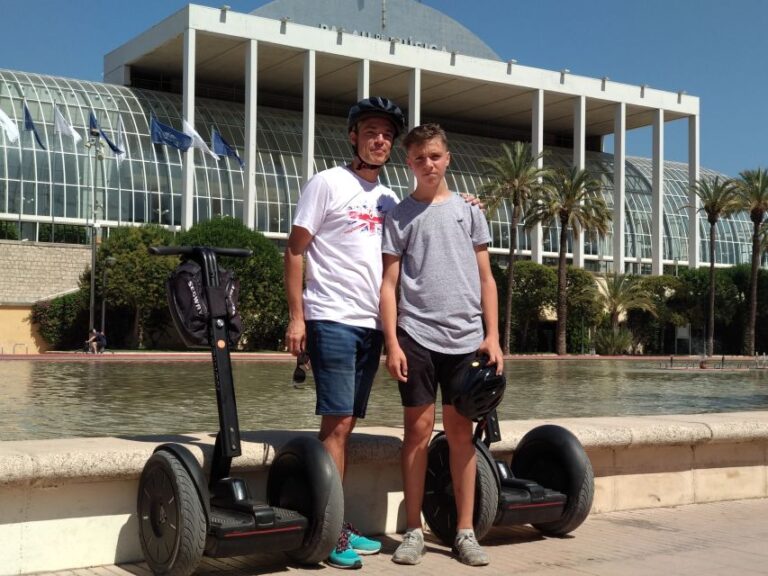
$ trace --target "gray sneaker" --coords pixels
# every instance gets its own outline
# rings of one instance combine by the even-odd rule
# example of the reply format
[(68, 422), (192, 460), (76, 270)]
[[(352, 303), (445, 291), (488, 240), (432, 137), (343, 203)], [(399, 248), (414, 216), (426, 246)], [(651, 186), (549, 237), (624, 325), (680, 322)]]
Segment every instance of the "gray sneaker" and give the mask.
[(424, 543), (423, 534), (414, 530), (409, 530), (404, 534), (402, 542), (395, 551), (392, 557), (392, 561), (399, 564), (408, 565), (416, 565), (420, 562), (424, 553)]
[(490, 560), (488, 555), (480, 546), (473, 533), (457, 535), (454, 543), (453, 550), (458, 556), (459, 561), (470, 566), (484, 566), (489, 564)]

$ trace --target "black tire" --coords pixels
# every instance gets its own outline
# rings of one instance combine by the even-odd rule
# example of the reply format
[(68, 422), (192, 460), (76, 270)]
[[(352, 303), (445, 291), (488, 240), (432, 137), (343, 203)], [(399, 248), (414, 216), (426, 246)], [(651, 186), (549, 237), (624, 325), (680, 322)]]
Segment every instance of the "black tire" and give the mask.
[(515, 451), (511, 465), (512, 472), (515, 477), (532, 480), (544, 487), (566, 494), (567, 500), (564, 512), (560, 519), (550, 522), (536, 524), (532, 525), (546, 536), (564, 536), (577, 528), (588, 516), (592, 505), (594, 490), (594, 474), (589, 458), (577, 438), (567, 429), (554, 425), (543, 425), (531, 430), (522, 438)]
[(296, 511), (308, 518), (309, 524), (301, 548), (286, 552), (287, 556), (295, 562), (302, 564), (316, 564), (326, 559), (336, 544), (342, 529), (344, 508), (343, 493), (341, 480), (334, 462), (318, 439), (311, 437), (296, 437), (281, 448), (270, 467), (267, 485), (268, 503), (272, 506)]
[(197, 569), (203, 554), (206, 536), (206, 521), (203, 506), (195, 486), (187, 470), (174, 454), (161, 450), (152, 455), (144, 466), (140, 479), (137, 505), (140, 543), (146, 562), (155, 575), (188, 576)]
[[(447, 546), (452, 546), (456, 537), (457, 514), (449, 463), (449, 449), (447, 437), (441, 433), (433, 439), (429, 446), (427, 470), (422, 511), (429, 528), (436, 537)], [(498, 510), (499, 488), (497, 477), (484, 445), (476, 441), (477, 468), (473, 522), (476, 537), (479, 541), (487, 534), (494, 522)]]

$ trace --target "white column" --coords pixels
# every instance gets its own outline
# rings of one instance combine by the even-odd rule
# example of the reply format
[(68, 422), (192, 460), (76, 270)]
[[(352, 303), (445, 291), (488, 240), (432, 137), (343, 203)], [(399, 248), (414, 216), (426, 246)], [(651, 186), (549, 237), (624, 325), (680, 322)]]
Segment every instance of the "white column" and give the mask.
[(626, 171), (625, 167), (626, 157), (626, 106), (624, 102), (616, 104), (614, 115), (614, 197), (613, 220), (613, 269), (615, 273), (624, 273), (625, 263), (625, 242), (626, 214), (625, 209)]
[(315, 109), (316, 73), (316, 54), (314, 50), (308, 50), (305, 55), (304, 66), (303, 89), (303, 141), (302, 164), (302, 176), (305, 183), (314, 174), (314, 162)]
[(367, 58), (358, 63), (357, 86), (357, 97), (358, 101), (365, 99), (369, 97), (370, 81), (370, 62)]
[(421, 123), (420, 117), (421, 101), (421, 70), (418, 68), (413, 68), (409, 76), (409, 98), (408, 121), (408, 126), (409, 130), (417, 126)]
[[(540, 154), (543, 150), (544, 91), (540, 89), (533, 92), (532, 109), (532, 119), (531, 152), (534, 157)], [(541, 264), (543, 260), (542, 228), (541, 224), (536, 224), (530, 230), (531, 254), (532, 261)], [(539, 167), (543, 166), (543, 159), (539, 158), (538, 163)]]
[(255, 177), (257, 130), (257, 86), (258, 78), (257, 72), (258, 42), (254, 40), (249, 40), (246, 46), (246, 75), (245, 98), (245, 171), (246, 175), (243, 217), (245, 225), (250, 229), (255, 229), (256, 223), (256, 198)]
[[(418, 68), (413, 68), (409, 76), (408, 114), (408, 129), (410, 130), (417, 126), (421, 123), (420, 117), (421, 105), (421, 70)], [(414, 191), (417, 185), (416, 177), (411, 172), (410, 177), (410, 190)]]
[[(698, 268), (700, 265), (700, 234), (697, 209), (699, 201), (697, 196), (691, 187), (689, 190), (689, 203), (688, 216), (689, 220), (688, 233), (688, 264), (690, 268)], [(688, 170), (689, 186), (698, 181), (700, 174), (700, 161), (699, 118), (698, 114), (688, 117)]]
[(664, 109), (655, 109), (653, 115), (653, 126), (652, 189), (652, 204), (651, 208), (652, 226), (652, 275), (663, 275), (663, 243), (664, 169)]
[[(195, 105), (195, 79), (196, 57), (196, 29), (188, 28), (184, 34), (183, 79), (183, 117), (194, 127)], [(183, 155), (182, 168), (181, 213), (181, 228), (187, 231), (194, 223), (194, 148), (190, 147)], [(158, 214), (158, 221), (162, 216)]]
[[(574, 106), (573, 163), (575, 167), (581, 170), (585, 169), (585, 131), (586, 109), (586, 99), (583, 95), (575, 99)], [(573, 266), (580, 268), (584, 268), (584, 231), (580, 231), (578, 239), (573, 238)]]

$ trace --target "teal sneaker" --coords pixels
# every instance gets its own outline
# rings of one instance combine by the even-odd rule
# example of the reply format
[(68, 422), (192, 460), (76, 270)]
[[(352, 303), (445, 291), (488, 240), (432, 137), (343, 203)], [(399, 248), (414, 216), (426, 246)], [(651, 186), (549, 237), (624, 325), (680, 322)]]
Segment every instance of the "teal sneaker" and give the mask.
[(331, 552), (326, 562), (330, 566), (342, 569), (358, 569), (362, 567), (362, 561), (359, 555), (351, 548), (349, 537), (346, 531), (343, 529), (335, 548)]
[(350, 546), (358, 555), (371, 555), (379, 553), (382, 546), (380, 542), (375, 540), (370, 539), (362, 535), (349, 523), (345, 523), (342, 529), (347, 535)]

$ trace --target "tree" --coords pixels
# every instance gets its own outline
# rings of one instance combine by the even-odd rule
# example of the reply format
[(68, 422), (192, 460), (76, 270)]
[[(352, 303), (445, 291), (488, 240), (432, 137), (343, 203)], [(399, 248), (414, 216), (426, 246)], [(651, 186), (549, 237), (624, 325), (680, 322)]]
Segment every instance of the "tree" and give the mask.
[(530, 333), (538, 324), (539, 319), (544, 308), (553, 306), (556, 299), (556, 275), (552, 268), (527, 260), (515, 262), (514, 267), (516, 281), (513, 291), (512, 305), (514, 309), (520, 332), (519, 350), (524, 352), (529, 350), (528, 342)]
[[(700, 329), (702, 333), (701, 353), (705, 352), (704, 333), (704, 328), (707, 315), (709, 287), (710, 283), (708, 270), (700, 268), (698, 269), (686, 269), (681, 272), (678, 278), (681, 284), (679, 289), (669, 298), (669, 305), (676, 310), (691, 323), (692, 327)], [(723, 331), (728, 324), (739, 321), (739, 308), (744, 300), (733, 280), (736, 276), (735, 272), (744, 267), (736, 267), (728, 269), (717, 270), (714, 281), (715, 287), (715, 310), (714, 315), (716, 324)]]
[(239, 345), (248, 349), (279, 349), (287, 323), (287, 305), (284, 288), (282, 260), (280, 253), (274, 244), (260, 233), (251, 230), (239, 220), (231, 217), (222, 217), (199, 223), (180, 235), (179, 242), (184, 245), (202, 245), (251, 249), (253, 253), (249, 258), (220, 258), (220, 265), (233, 271), (240, 284), (240, 311), (244, 326)]
[(484, 175), (491, 179), (482, 189), (489, 215), (494, 214), (505, 201), (512, 206), (512, 217), (510, 223), (510, 241), (509, 245), (507, 285), (505, 305), (504, 332), (502, 346), (504, 353), (509, 353), (510, 349), (512, 324), (511, 312), (512, 308), (511, 301), (514, 290), (515, 278), (515, 259), (517, 247), (517, 227), (530, 201), (539, 196), (542, 186), (542, 178), (549, 171), (539, 166), (543, 153), (536, 156), (532, 155), (530, 144), (515, 141), (511, 146), (502, 143), (502, 154), (494, 158), (481, 159), (481, 164), (485, 167)]
[(568, 345), (571, 350), (579, 350), (583, 352), (590, 343), (589, 332), (591, 328), (597, 326), (603, 314), (603, 309), (599, 302), (594, 275), (586, 270), (572, 266), (567, 267), (567, 306), (569, 318), (578, 318), (579, 322), (576, 326), (571, 322), (568, 327), (567, 334)]
[(686, 325), (689, 319), (674, 306), (675, 297), (683, 287), (683, 283), (678, 277), (671, 275), (641, 276), (639, 281), (643, 288), (648, 294), (654, 306), (654, 314), (638, 309), (628, 311), (627, 318), (627, 325), (636, 339), (642, 343), (645, 352), (660, 354), (666, 352), (667, 335), (671, 345), (670, 349), (674, 349), (677, 327)]
[(712, 178), (706, 177), (700, 179), (691, 186), (701, 202), (697, 211), (706, 213), (710, 227), (709, 250), (709, 292), (706, 353), (710, 357), (713, 353), (715, 317), (715, 263), (716, 225), (719, 219), (729, 216), (740, 208), (741, 203), (737, 190), (736, 183), (730, 179), (721, 180), (719, 176)]
[[(110, 235), (102, 244), (98, 254), (96, 269), (98, 273), (105, 264), (106, 258), (111, 257), (115, 259), (114, 264), (110, 267), (109, 278), (105, 294), (111, 306), (127, 308), (133, 316), (129, 339), (125, 339), (129, 346), (145, 348), (146, 329), (151, 318), (159, 313), (164, 315), (167, 309), (166, 280), (178, 261), (176, 257), (166, 256), (154, 256), (149, 254), (148, 247), (170, 245), (174, 242), (171, 232), (157, 225), (152, 224), (139, 227), (120, 227), (112, 230)], [(90, 288), (90, 270), (81, 277), (81, 290), (87, 293)]]
[(624, 315), (631, 310), (641, 310), (655, 314), (655, 305), (650, 294), (641, 281), (641, 277), (633, 275), (614, 272), (602, 275), (602, 281), (597, 281), (599, 299), (608, 316), (611, 329), (614, 333), (618, 333), (621, 320)]
[(754, 355), (755, 347), (755, 330), (757, 314), (757, 299), (758, 273), (761, 256), (761, 245), (760, 230), (768, 210), (768, 170), (760, 168), (755, 170), (748, 170), (741, 172), (737, 181), (738, 193), (742, 203), (742, 208), (748, 212), (753, 225), (751, 263), (750, 289), (748, 296), (748, 315), (744, 341), (744, 353), (749, 356)]
[(558, 269), (557, 325), (556, 351), (558, 355), (564, 355), (566, 351), (567, 303), (567, 265), (566, 257), (568, 230), (572, 232), (574, 240), (578, 239), (581, 232), (595, 233), (601, 237), (606, 235), (611, 217), (602, 194), (600, 182), (592, 177), (587, 171), (574, 167), (569, 168), (560, 168), (545, 175), (541, 197), (532, 203), (526, 217), (526, 222), (529, 227), (539, 223), (543, 225), (559, 224), (560, 229)]

